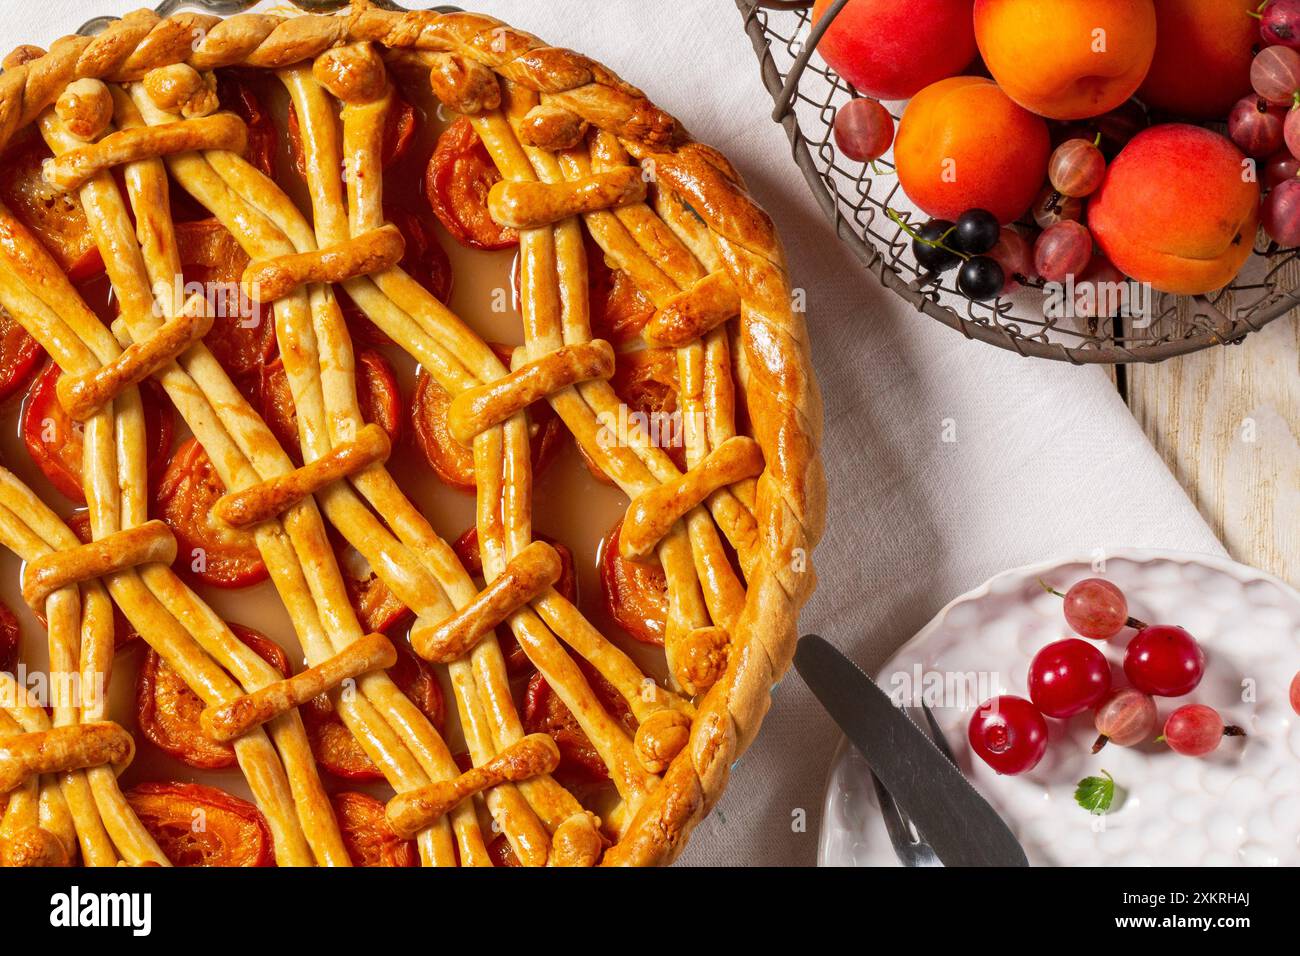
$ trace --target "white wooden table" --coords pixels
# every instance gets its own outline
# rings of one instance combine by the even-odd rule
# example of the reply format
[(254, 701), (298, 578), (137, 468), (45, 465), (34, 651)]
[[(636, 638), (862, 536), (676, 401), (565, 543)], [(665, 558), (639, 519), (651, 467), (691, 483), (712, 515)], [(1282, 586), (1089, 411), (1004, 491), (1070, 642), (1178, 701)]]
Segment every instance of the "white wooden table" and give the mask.
[(1131, 365), (1117, 372), (1117, 384), (1140, 424), (1235, 560), (1270, 572), (1300, 588), (1300, 315), (1293, 313), (1248, 336), (1241, 344), (1212, 349), (1153, 365)]

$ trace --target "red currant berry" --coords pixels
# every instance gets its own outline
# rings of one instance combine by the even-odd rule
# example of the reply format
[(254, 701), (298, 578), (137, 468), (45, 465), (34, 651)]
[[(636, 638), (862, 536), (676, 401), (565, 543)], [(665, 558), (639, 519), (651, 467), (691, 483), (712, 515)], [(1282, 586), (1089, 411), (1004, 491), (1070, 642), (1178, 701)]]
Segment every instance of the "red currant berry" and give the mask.
[(1270, 0), (1260, 13), (1261, 21), (1260, 35), (1265, 44), (1287, 46), (1293, 48), (1300, 47), (1300, 0)]
[(1300, 672), (1296, 673), (1291, 682), (1289, 690), (1289, 696), (1291, 707), (1296, 714), (1300, 716)]
[(1262, 205), (1261, 224), (1268, 236), (1281, 247), (1290, 248), (1300, 244), (1300, 179), (1292, 178), (1281, 182), (1268, 193)]
[(1270, 103), (1257, 96), (1247, 96), (1240, 100), (1234, 107), (1228, 118), (1229, 135), (1233, 142), (1249, 156), (1260, 158), (1274, 153), (1283, 145), (1287, 112), (1284, 107)]
[(1297, 178), (1297, 173), (1300, 173), (1300, 161), (1289, 152), (1284, 150), (1276, 154), (1267, 161), (1264, 170), (1264, 185), (1266, 189), (1270, 190), (1286, 181)]
[(1093, 258), (1093, 240), (1088, 228), (1078, 222), (1066, 220), (1047, 227), (1035, 241), (1034, 258), (1035, 271), (1045, 280), (1051, 282), (1063, 282), (1071, 275), (1081, 275)]
[(878, 102), (872, 99), (858, 98), (850, 101), (837, 111), (833, 125), (833, 132), (837, 147), (847, 158), (860, 162), (872, 162), (886, 153), (893, 142), (895, 130), (894, 117)]
[(1053, 187), (1064, 196), (1077, 198), (1091, 195), (1100, 187), (1106, 172), (1106, 162), (1101, 150), (1090, 141), (1078, 138), (1066, 141), (1056, 148), (1049, 161), (1049, 180)]
[(1271, 103), (1285, 105), (1290, 103), (1295, 93), (1300, 90), (1300, 53), (1288, 47), (1280, 46), (1266, 47), (1257, 54), (1252, 62), (1250, 73), (1251, 84), (1257, 94)]
[(1076, 583), (1065, 593), (1063, 609), (1066, 622), (1078, 635), (1095, 640), (1106, 640), (1118, 633), (1124, 628), (1128, 618), (1128, 606), (1123, 592), (1111, 582), (1100, 578), (1089, 578)]
[(1181, 707), (1174, 711), (1166, 721), (1163, 733), (1166, 742), (1174, 752), (1187, 756), (1203, 756), (1217, 749), (1224, 736), (1246, 736), (1241, 728), (1225, 724), (1217, 711), (1205, 705), (1196, 704)]
[(1018, 696), (1005, 695), (983, 702), (973, 715), (969, 726), (968, 737), (973, 751), (997, 773), (1011, 775), (1023, 773), (1037, 765), (1046, 751), (1048, 731), (1044, 718), (1030, 702)]
[(1029, 699), (1047, 717), (1068, 718), (1093, 706), (1104, 697), (1110, 688), (1111, 680), (1109, 666), (1104, 656), (1095, 646), (1076, 638), (1069, 638), (1045, 646), (1033, 657), (1028, 674)]
[(1121, 688), (1111, 692), (1096, 709), (1094, 724), (1100, 736), (1092, 747), (1092, 752), (1097, 754), (1109, 741), (1124, 747), (1133, 746), (1147, 739), (1154, 730), (1157, 720), (1157, 709), (1152, 697), (1132, 688)]
[(1288, 151), (1295, 155), (1300, 155), (1300, 112), (1293, 108), (1286, 112), (1283, 125), (1284, 143)]
[(1130, 683), (1139, 690), (1155, 696), (1176, 697), (1188, 694), (1198, 686), (1204, 674), (1205, 656), (1195, 639), (1180, 626), (1156, 625), (1141, 629), (1128, 645), (1124, 662), (1124, 672)]
[(1019, 289), (1023, 280), (1031, 278), (1034, 274), (1032, 246), (1020, 232), (1010, 227), (1002, 227), (999, 240), (987, 254), (1002, 267), (1005, 279), (1000, 295), (1007, 295)]
[(1046, 229), (1063, 221), (1078, 221), (1082, 219), (1084, 208), (1082, 199), (1075, 197), (1066, 197), (1049, 185), (1040, 194), (1031, 208), (1031, 215), (1040, 229)]

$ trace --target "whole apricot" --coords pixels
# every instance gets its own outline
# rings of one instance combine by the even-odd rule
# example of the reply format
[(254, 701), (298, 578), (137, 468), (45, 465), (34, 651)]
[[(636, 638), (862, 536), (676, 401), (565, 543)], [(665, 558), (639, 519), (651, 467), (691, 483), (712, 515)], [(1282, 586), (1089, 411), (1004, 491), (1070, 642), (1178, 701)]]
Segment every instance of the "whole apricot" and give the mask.
[(1051, 119), (1070, 120), (1096, 116), (1110, 111), (1132, 97), (1148, 73), (1156, 47), (1156, 18), (1153, 0), (987, 0), (975, 0), (974, 21), (977, 43), (988, 69), (1009, 97), (1029, 110)]
[(1215, 132), (1187, 124), (1163, 124), (1139, 133), (1110, 164), (1106, 177), (1088, 207), (1088, 224), (1097, 243), (1111, 262), (1125, 274), (1160, 291), (1188, 295), (1212, 292), (1230, 283), (1251, 254), (1259, 219), (1260, 191), (1254, 176), (1248, 174), (1247, 159), (1232, 142)]
[(909, 199), (933, 218), (956, 220), (963, 212), (975, 208), (989, 210), (1004, 226), (1021, 216), (1033, 202), (1045, 179), (1051, 139), (1045, 121), (1010, 100), (993, 81), (983, 77), (962, 76), (944, 79), (922, 90), (910, 101), (900, 121), (893, 151), (900, 183)]

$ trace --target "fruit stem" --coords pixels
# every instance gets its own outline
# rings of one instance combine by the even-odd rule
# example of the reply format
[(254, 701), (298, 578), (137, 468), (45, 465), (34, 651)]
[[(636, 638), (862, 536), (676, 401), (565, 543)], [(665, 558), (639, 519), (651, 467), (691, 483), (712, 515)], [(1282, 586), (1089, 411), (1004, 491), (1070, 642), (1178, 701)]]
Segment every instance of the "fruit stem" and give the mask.
[(1263, 0), (1255, 11), (1245, 11), (1248, 16), (1262, 20), (1262, 14), (1270, 1), (1271, 0)]
[(1092, 746), (1091, 751), (1092, 754), (1098, 754), (1106, 745), (1109, 740), (1108, 736), (1102, 733), (1097, 739)]
[(1061, 592), (1057, 591), (1040, 578), (1036, 581), (1047, 593), (1052, 594), (1058, 597), (1064, 598), (1066, 596)]
[(1225, 725), (1224, 732), (1224, 736), (1229, 737), (1245, 737), (1247, 735), (1243, 728), (1235, 725)]
[(885, 207), (885, 211), (888, 217), (893, 221), (911, 238), (915, 241), (928, 246), (941, 249), (959, 257), (964, 261), (968, 261), (970, 256), (958, 250), (947, 245), (944, 240), (955, 230), (955, 226), (946, 231), (938, 240), (931, 240), (923, 237), (911, 227), (909, 223), (898, 213), (890, 207)]

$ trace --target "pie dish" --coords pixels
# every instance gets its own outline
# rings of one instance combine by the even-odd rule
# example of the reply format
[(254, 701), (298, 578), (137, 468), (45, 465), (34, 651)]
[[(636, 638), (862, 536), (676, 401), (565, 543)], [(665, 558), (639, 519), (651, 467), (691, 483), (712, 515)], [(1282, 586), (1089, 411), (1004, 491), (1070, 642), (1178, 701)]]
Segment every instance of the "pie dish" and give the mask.
[[(22, 560), (22, 598), (48, 626), (50, 714), (0, 652), (0, 860), (8, 865), (323, 864), (418, 862), (424, 865), (646, 865), (670, 862), (723, 791), (730, 766), (753, 738), (792, 653), (798, 610), (815, 586), (810, 557), (824, 521), (820, 402), (776, 231), (726, 159), (602, 65), (475, 13), (393, 12), (359, 1), (336, 15), (129, 14), (99, 34), (11, 52), (0, 77), (0, 140), (8, 178), (34, 150), (40, 174), (0, 203), (0, 287), (8, 390), (24, 386), (43, 348), (53, 360), (31, 386), (23, 407), (25, 438), (50, 486), (89, 505), (69, 524), (13, 470), (0, 470), (0, 542)], [(533, 474), (544, 467), (547, 439), (569, 432), (589, 465), (628, 496), (627, 514), (603, 554), (614, 627), (596, 627), (573, 601), (562, 549), (535, 533)], [(433, 221), (466, 248), (517, 248), (517, 300), (524, 345), (499, 351), (448, 308)], [(268, 575), (306, 658), (296, 674), (283, 648), (223, 619), (200, 583), (243, 588)], [(144, 747), (180, 754), (191, 767), (239, 765), (253, 804), (186, 780), (122, 787), (117, 776)], [(428, 461), (400, 466), (382, 362), (367, 339), (420, 364), (414, 431)], [(416, 471), (475, 492), (475, 532), (449, 544), (394, 475)], [(384, 175), (424, 103), (449, 119), (429, 164), (426, 207)], [(123, 632), (147, 643), (136, 726), (110, 720), (108, 679)], [(306, 187), (297, 205), (270, 169), (286, 139)], [(386, 806), (334, 784), (363, 770), (387, 780)], [(251, 92), (261, 82), (288, 93), (283, 124)], [(238, 261), (239, 295), (214, 298), (214, 275)], [(565, 765), (585, 761), (598, 785), (561, 783)], [(665, 441), (656, 414), (677, 407), (680, 439)], [(172, 451), (171, 411), (193, 438)], [(663, 651), (630, 648), (639, 626)], [(187, 826), (196, 807), (209, 821), (203, 833)], [(370, 565), (357, 579), (340, 553)]]

